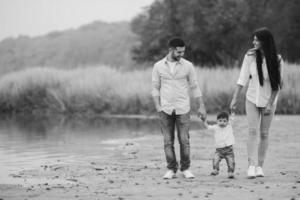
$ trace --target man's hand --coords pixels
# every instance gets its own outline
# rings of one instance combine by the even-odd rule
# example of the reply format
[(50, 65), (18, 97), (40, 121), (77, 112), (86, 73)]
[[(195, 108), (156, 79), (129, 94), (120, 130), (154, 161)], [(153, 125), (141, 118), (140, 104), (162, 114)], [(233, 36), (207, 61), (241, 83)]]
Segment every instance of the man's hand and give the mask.
[(201, 96), (199, 97), (197, 97), (196, 100), (196, 107), (198, 108), (197, 111), (197, 115), (201, 120), (205, 121), (207, 113), (206, 114), (206, 110)]
[(206, 110), (204, 106), (201, 106), (197, 111), (197, 115), (201, 120), (205, 121), (207, 116)]
[(157, 112), (158, 113), (162, 111), (162, 109), (160, 103), (160, 97), (159, 96), (155, 96), (154, 98), (153, 96), (154, 105), (155, 103), (155, 108)]

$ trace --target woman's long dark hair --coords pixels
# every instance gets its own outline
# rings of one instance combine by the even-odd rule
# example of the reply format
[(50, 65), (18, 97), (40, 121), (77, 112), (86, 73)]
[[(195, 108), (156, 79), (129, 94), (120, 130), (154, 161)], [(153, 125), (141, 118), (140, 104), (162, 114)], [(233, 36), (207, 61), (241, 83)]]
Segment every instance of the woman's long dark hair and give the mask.
[[(261, 47), (263, 51), (265, 57), (266, 63), (267, 68), (270, 81), (272, 90), (274, 91), (278, 90), (282, 87), (282, 83), (280, 69), (280, 61), (278, 57), (275, 42), (273, 36), (270, 31), (266, 28), (260, 28), (255, 31), (253, 35), (257, 37), (261, 44)], [(262, 67), (262, 55), (260, 50), (256, 50), (256, 57), (257, 69), (259, 78), (259, 82), (262, 87), (264, 83), (264, 81)]]

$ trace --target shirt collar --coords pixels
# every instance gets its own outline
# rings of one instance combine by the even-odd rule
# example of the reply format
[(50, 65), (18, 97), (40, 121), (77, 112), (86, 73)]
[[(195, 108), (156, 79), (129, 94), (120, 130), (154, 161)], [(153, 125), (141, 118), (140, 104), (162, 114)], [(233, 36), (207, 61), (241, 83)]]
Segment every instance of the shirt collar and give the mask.
[[(182, 59), (182, 58), (178, 61), (176, 61), (176, 65), (177, 63), (182, 65), (183, 64)], [(167, 60), (167, 55), (163, 60), (166, 65), (168, 61)]]

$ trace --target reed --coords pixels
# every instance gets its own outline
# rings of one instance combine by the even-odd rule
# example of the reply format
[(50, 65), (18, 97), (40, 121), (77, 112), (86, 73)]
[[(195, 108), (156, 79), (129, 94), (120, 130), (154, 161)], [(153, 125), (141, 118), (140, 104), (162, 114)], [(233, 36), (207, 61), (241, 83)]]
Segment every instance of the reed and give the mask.
[[(90, 114), (150, 114), (155, 112), (154, 107), (150, 93), (151, 87), (151, 69), (128, 71), (123, 71), (111, 68), (108, 66), (101, 66), (99, 67), (89, 67), (65, 70), (53, 68), (31, 68), (2, 76), (0, 82), (0, 111), (11, 113), (39, 113)], [(235, 68), (231, 69), (220, 68), (198, 68), (196, 69), (199, 84), (202, 91), (207, 109), (208, 113), (214, 113), (221, 109), (228, 109), (239, 73), (239, 69)], [(284, 86), (279, 99), (277, 109), (277, 113), (290, 114), (300, 114), (300, 66), (297, 64), (285, 64)], [(243, 95), (241, 95), (240, 107), (239, 112), (244, 114)]]

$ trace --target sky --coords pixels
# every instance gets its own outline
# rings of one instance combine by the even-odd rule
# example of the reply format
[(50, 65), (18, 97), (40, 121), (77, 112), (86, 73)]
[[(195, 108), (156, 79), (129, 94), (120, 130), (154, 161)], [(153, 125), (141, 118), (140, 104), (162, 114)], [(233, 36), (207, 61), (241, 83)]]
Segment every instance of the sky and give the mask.
[(36, 36), (45, 34), (52, 31), (58, 31), (73, 28), (77, 28), (82, 25), (90, 23), (97, 20), (101, 20), (106, 22), (129, 21), (139, 13), (143, 12), (144, 9), (151, 4), (154, 0), (0, 0), (0, 40), (1, 40), (7, 37), (16, 37), (20, 35)]

